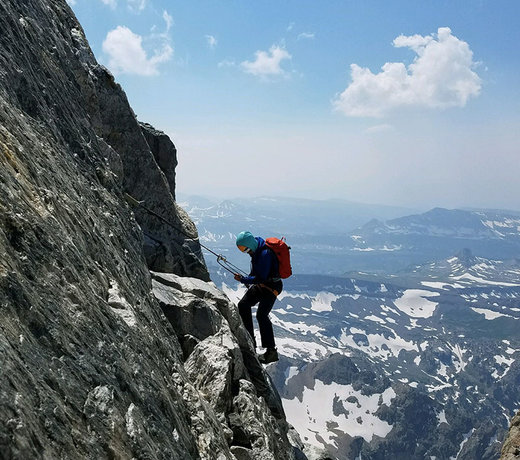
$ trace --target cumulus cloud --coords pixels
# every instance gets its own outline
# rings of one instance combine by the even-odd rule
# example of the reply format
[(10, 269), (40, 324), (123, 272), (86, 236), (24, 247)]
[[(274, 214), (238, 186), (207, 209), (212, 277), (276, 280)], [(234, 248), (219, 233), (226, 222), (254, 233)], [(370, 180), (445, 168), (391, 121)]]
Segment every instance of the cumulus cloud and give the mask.
[(292, 56), (288, 53), (286, 49), (279, 46), (273, 45), (268, 52), (264, 51), (256, 51), (254, 61), (245, 61), (240, 64), (241, 68), (247, 73), (262, 77), (282, 75), (286, 73), (281, 67), (282, 60), (291, 59)]
[(117, 28), (109, 32), (103, 43), (102, 48), (109, 58), (108, 66), (114, 74), (123, 73), (147, 76), (158, 75), (158, 65), (171, 59), (173, 53), (173, 49), (167, 41), (163, 42), (161, 46), (154, 51), (150, 58), (143, 47), (143, 37), (134, 33), (128, 28), (124, 26), (118, 26)]
[(416, 53), (414, 60), (408, 67), (404, 63), (390, 62), (384, 64), (380, 73), (374, 74), (367, 68), (363, 68), (355, 64), (351, 65), (351, 83), (333, 102), (335, 108), (348, 116), (371, 117), (380, 117), (397, 108), (410, 107), (444, 108), (465, 106), (469, 98), (480, 95), (481, 79), (473, 70), (476, 65), (473, 59), (473, 54), (468, 44), (454, 36), (448, 27), (438, 29), (437, 33), (430, 36), (399, 36), (393, 42), (394, 47), (408, 47)]
[(212, 35), (205, 35), (206, 41), (208, 45), (211, 49), (214, 49), (217, 45), (217, 39)]

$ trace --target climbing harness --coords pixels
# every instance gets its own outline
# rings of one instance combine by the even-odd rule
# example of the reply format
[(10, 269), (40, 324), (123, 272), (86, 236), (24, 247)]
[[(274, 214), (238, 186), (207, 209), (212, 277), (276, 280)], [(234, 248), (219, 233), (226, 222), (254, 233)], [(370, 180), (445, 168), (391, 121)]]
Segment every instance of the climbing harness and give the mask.
[[(142, 201), (138, 200), (127, 193), (124, 193), (125, 197), (130, 204), (142, 208), (146, 212), (151, 215), (157, 218), (167, 225), (171, 227), (183, 235), (192, 240), (196, 241), (199, 239), (190, 235), (157, 213), (145, 206)], [(217, 257), (217, 263), (222, 267), (229, 272), (233, 274), (239, 273), (245, 276), (248, 274), (230, 262), (222, 255), (215, 252), (203, 244), (198, 240), (200, 246), (212, 254)]]
[(258, 286), (263, 288), (269, 291), (277, 298), (280, 293), (278, 291), (264, 284), (258, 284)]

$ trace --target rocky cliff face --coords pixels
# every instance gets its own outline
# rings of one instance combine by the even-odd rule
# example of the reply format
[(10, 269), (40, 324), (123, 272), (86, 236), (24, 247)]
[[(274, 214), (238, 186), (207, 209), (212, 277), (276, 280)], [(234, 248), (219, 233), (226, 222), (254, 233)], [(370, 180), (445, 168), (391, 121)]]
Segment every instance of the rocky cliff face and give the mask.
[(511, 422), (511, 423), (508, 435), (505, 440), (502, 448), (500, 460), (516, 460), (520, 459), (520, 412), (518, 412)]
[[(292, 459), (296, 454), (287, 437), (288, 428), (278, 396), (258, 361), (233, 306), (210, 282), (196, 237), (196, 228), (174, 201), (175, 147), (160, 133), (137, 121), (122, 90), (110, 73), (95, 61), (82, 30), (64, 0), (0, 0), (0, 458), (47, 458)], [(124, 198), (125, 191), (180, 228), (180, 233), (139, 208), (131, 210)]]

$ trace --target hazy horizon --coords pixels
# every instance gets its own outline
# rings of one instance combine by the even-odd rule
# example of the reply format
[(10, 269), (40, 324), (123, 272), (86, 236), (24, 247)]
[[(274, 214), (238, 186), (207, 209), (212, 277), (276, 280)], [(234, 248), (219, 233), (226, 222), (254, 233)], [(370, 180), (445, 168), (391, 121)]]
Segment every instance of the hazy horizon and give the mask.
[(177, 191), (177, 202), (191, 198), (198, 198), (214, 202), (215, 204), (219, 204), (225, 201), (265, 199), (304, 200), (317, 203), (322, 202), (326, 202), (330, 203), (337, 202), (348, 204), (363, 206), (382, 207), (400, 209), (404, 211), (410, 211), (410, 213), (424, 213), (436, 208), (440, 208), (456, 210), (479, 211), (499, 211), (516, 213), (520, 213), (520, 209), (504, 208), (474, 207), (470, 206), (452, 207), (448, 207), (436, 205), (430, 206), (419, 207), (396, 205), (384, 203), (355, 201), (339, 197), (315, 198), (302, 197), (289, 195), (278, 195), (240, 196), (231, 194), (229, 195), (215, 195), (199, 193), (186, 193), (182, 191)]
[(519, 79), (520, 3), (510, 0), (416, 2), (411, 0), (355, 2), (316, 2), (310, 1), (217, 3), (205, 0), (174, 3), (163, 0), (68, 0), (82, 25), (98, 61), (109, 68), (126, 93), (138, 118), (169, 134), (178, 149), (177, 190), (189, 194), (236, 196), (280, 195), (324, 199), (332, 197), (353, 201), (425, 209), (434, 207), (465, 208), (520, 209), (520, 90)]

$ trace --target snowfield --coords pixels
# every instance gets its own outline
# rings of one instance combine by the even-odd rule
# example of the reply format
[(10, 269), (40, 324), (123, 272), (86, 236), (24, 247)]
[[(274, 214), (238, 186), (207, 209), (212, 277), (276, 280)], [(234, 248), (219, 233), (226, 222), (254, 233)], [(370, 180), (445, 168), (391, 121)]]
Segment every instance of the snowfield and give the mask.
[[(364, 395), (359, 391), (354, 390), (352, 385), (342, 385), (335, 383), (328, 385), (316, 379), (314, 389), (304, 388), (301, 402), (296, 396), (293, 400), (284, 399), (283, 404), (288, 416), (288, 420), (296, 429), (306, 442), (319, 447), (323, 446), (322, 440), (329, 444), (336, 445), (334, 430), (346, 433), (353, 437), (359, 436), (370, 442), (375, 435), (384, 438), (392, 429), (392, 425), (378, 418), (375, 414), (382, 404), (389, 405), (396, 394), (392, 388), (387, 388), (384, 392), (370, 395)], [(336, 415), (332, 404), (334, 400), (343, 407), (342, 412)]]

